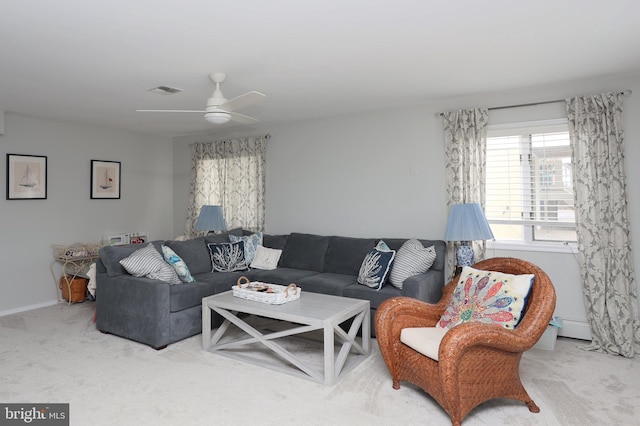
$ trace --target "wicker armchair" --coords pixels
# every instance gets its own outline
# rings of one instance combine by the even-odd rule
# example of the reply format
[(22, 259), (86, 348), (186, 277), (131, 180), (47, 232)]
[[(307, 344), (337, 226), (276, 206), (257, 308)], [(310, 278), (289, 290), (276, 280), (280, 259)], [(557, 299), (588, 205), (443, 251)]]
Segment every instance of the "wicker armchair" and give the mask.
[(440, 343), (437, 361), (425, 356), (399, 341), (402, 328), (417, 327), (433, 327), (440, 318), (452, 296), (458, 276), (443, 288), (443, 296), (438, 304), (431, 304), (405, 297), (398, 297), (387, 300), (378, 307), (375, 319), (376, 334), (381, 353), (391, 374), (393, 389), (399, 389), (401, 381), (413, 383), (432, 396), (450, 416), (454, 426), (461, 425), (462, 419), (475, 407), (488, 400), (499, 398), (508, 398), (524, 401), (532, 413), (541, 411), (524, 389), (519, 376), (519, 365), (523, 352), (531, 348), (539, 339), (548, 325), (555, 308), (556, 297), (554, 287), (547, 274), (538, 267), (526, 261), (512, 258), (492, 258), (475, 264), (473, 268), (515, 274), (536, 274), (527, 302), (522, 320), (513, 331), (495, 325), (478, 323), (463, 323), (449, 330)]

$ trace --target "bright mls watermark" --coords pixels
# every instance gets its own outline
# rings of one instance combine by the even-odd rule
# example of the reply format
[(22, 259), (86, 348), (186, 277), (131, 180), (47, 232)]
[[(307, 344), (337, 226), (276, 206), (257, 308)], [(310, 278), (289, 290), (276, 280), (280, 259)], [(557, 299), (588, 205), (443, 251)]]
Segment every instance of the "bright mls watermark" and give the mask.
[(4, 403), (0, 403), (0, 426), (11, 425), (27, 425), (50, 426), (69, 426), (69, 403), (54, 403), (48, 404), (34, 403), (18, 404), (14, 403), (10, 404)]

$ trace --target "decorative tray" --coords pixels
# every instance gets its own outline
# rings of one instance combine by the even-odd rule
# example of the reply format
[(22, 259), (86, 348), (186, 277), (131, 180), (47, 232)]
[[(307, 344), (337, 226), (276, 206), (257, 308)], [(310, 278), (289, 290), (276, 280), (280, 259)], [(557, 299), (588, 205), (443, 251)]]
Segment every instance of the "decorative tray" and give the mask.
[(292, 283), (287, 286), (266, 283), (254, 281), (250, 281), (247, 277), (243, 276), (238, 279), (237, 284), (231, 288), (234, 296), (249, 300), (270, 304), (283, 304), (300, 298), (301, 288)]
[(80, 260), (84, 260), (97, 258), (99, 255), (100, 245), (96, 244), (91, 244), (75, 243), (69, 246), (59, 245), (53, 245), (53, 255), (54, 259), (61, 261)]

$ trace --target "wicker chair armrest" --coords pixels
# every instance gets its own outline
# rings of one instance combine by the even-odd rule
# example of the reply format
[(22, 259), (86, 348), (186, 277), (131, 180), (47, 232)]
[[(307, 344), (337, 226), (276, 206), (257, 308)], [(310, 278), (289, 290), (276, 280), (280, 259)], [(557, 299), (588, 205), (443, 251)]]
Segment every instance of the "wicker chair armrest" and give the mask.
[(439, 360), (449, 362), (456, 362), (461, 357), (470, 349), (474, 347), (481, 346), (493, 348), (515, 353), (523, 352), (531, 348), (537, 342), (530, 336), (526, 336), (516, 330), (509, 330), (497, 325), (474, 322), (457, 325), (449, 330), (441, 341), (439, 351)]
[(378, 308), (376, 312), (376, 324), (383, 324), (387, 326), (393, 325), (399, 327), (400, 329), (410, 327), (430, 327), (434, 326), (441, 316), (444, 310), (438, 305), (432, 304), (412, 298), (403, 296), (399, 296), (384, 301)]

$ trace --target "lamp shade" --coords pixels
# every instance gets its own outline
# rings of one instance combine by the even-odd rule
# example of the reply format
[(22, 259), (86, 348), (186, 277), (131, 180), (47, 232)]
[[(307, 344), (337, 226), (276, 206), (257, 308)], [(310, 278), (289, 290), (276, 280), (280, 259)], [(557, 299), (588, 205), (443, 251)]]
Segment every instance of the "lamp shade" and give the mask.
[(201, 209), (195, 228), (200, 231), (222, 231), (226, 230), (226, 222), (225, 222), (221, 206), (208, 205), (204, 205)]
[(444, 239), (447, 241), (469, 241), (495, 239), (479, 203), (466, 203), (451, 205), (448, 218)]

